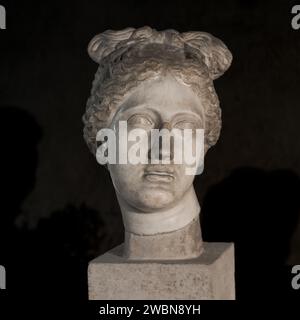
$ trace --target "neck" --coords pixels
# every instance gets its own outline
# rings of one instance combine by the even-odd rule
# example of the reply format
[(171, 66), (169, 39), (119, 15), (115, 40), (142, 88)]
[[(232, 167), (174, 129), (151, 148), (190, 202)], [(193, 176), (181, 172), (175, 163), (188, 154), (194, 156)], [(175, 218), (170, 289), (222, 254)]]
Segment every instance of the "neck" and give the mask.
[(193, 186), (185, 193), (185, 194), (181, 200), (177, 204), (171, 208), (163, 210), (145, 213), (133, 207), (124, 201), (121, 196), (117, 194), (118, 199), (122, 213), (125, 231), (131, 233), (138, 235), (152, 235), (173, 232), (184, 228), (199, 216), (200, 208)]

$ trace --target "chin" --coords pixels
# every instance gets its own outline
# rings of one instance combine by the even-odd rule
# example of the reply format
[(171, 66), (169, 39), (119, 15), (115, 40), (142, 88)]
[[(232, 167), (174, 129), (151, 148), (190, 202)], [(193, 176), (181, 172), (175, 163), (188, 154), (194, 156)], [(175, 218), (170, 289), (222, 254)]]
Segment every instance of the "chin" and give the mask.
[[(150, 188), (147, 190), (143, 190), (139, 192), (137, 207), (141, 210), (146, 212), (150, 212), (154, 210), (167, 209), (165, 208), (171, 207), (174, 202), (175, 201), (173, 192), (172, 192), (168, 190), (164, 190), (157, 188)], [(135, 202), (137, 202), (137, 199), (135, 199)]]

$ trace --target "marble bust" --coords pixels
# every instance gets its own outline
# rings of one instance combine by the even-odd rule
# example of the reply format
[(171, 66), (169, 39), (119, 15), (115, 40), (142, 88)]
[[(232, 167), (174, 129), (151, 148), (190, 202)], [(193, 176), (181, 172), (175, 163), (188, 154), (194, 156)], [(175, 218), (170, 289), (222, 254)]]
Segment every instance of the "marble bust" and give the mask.
[[(98, 144), (96, 138), (98, 131), (103, 128), (111, 128), (115, 131), (120, 121), (127, 121), (128, 129), (142, 128), (148, 132), (152, 129), (174, 128), (183, 129), (204, 129), (204, 154), (217, 142), (221, 127), (221, 112), (217, 95), (214, 88), (213, 81), (222, 75), (230, 66), (233, 57), (222, 41), (205, 32), (190, 32), (180, 33), (174, 30), (158, 31), (149, 27), (137, 28), (129, 28), (119, 31), (108, 30), (95, 36), (88, 45), (88, 52), (91, 58), (99, 64), (92, 87), (91, 93), (83, 119), (84, 125), (84, 138), (91, 152), (96, 155)], [(199, 219), (200, 207), (193, 186), (194, 175), (187, 175), (184, 171), (186, 164), (161, 164), (156, 164), (107, 164), (121, 210), (125, 229), (123, 256), (133, 260), (161, 260), (197, 258), (201, 255), (203, 248)], [(160, 147), (159, 160), (164, 158), (164, 149)], [(192, 135), (190, 144), (196, 144)]]

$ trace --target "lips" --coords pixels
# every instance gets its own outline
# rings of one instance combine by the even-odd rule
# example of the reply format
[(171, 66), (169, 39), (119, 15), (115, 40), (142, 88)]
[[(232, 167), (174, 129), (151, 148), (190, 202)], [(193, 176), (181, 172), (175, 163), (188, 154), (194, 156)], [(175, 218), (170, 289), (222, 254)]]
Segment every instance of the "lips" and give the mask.
[(171, 168), (167, 167), (158, 167), (154, 168), (147, 168), (145, 171), (144, 175), (145, 179), (151, 182), (170, 182), (174, 180), (175, 179), (174, 172)]

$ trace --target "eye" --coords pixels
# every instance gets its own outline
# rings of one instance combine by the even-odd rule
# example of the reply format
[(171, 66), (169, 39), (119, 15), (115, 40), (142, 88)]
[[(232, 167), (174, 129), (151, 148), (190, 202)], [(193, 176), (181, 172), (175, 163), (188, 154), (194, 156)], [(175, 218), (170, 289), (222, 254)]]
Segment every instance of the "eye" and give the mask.
[(197, 128), (196, 123), (193, 122), (189, 120), (182, 120), (175, 123), (173, 127), (176, 128), (183, 130), (186, 129), (195, 129)]
[(150, 117), (146, 115), (137, 114), (132, 116), (128, 119), (128, 125), (133, 126), (135, 126), (140, 127), (138, 126), (145, 127), (152, 127), (154, 123)]

